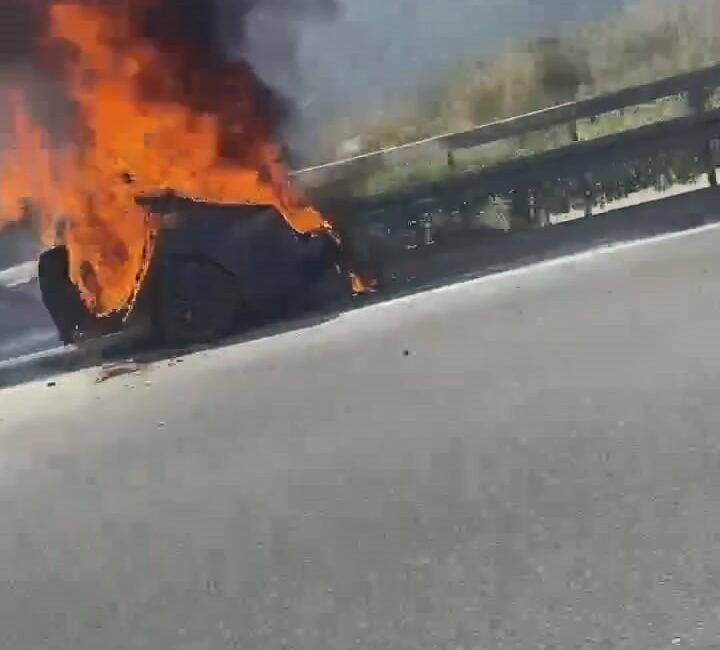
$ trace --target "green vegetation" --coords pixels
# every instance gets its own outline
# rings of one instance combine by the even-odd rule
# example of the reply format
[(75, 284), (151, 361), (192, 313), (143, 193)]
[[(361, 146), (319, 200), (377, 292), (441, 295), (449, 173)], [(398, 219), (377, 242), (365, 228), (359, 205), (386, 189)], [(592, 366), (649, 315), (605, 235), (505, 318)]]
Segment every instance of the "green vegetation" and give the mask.
[[(609, 20), (580, 26), (570, 35), (539, 38), (527, 43), (511, 46), (489, 58), (461, 65), (442, 85), (429, 88), (401, 110), (370, 122), (365, 129), (364, 150), (369, 151), (394, 146), (445, 132), (459, 130), (552, 105), (643, 83), (720, 61), (720, 0), (698, 0), (691, 4), (666, 2), (662, 0), (639, 0)], [(560, 146), (570, 141), (569, 129), (558, 128), (509, 141), (494, 143), (456, 154), (455, 170), (476, 169), (495, 162)], [(584, 139), (606, 135), (682, 114), (686, 106), (679, 97), (578, 123), (578, 137)], [(452, 172), (444, 156), (430, 156), (427, 160), (400, 168), (380, 169), (364, 178), (360, 193), (376, 193), (422, 180), (439, 179)]]

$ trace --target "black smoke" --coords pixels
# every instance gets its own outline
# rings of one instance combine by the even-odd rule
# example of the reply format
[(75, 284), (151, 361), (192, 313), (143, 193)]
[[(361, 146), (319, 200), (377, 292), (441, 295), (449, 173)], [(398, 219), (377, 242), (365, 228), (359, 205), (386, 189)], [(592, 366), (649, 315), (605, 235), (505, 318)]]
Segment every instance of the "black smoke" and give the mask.
[(0, 135), (13, 128), (8, 119), (12, 112), (7, 109), (11, 90), (22, 89), (26, 101), (35, 120), (45, 125), (51, 134), (61, 134), (74, 117), (74, 108), (66, 93), (63, 78), (63, 62), (67, 53), (61, 46), (49, 44), (46, 39), (48, 27), (47, 1), (43, 0), (1, 0), (0, 5)]
[[(153, 71), (147, 79), (148, 96), (170, 90), (169, 98), (221, 116), (226, 127), (225, 153), (235, 159), (246, 147), (245, 138), (254, 136), (244, 131), (250, 110), (265, 119), (253, 124), (252, 129), (271, 130), (276, 136), (279, 128), (294, 114), (294, 94), (300, 79), (298, 64), (299, 42), (299, 25), (305, 20), (333, 18), (337, 12), (337, 0), (146, 0), (139, 3), (141, 15), (137, 19), (142, 26), (143, 35), (160, 50), (180, 61), (172, 84), (163, 83), (162, 71)], [(249, 87), (256, 108), (246, 105)]]
[[(336, 0), (72, 0), (74, 4), (81, 3), (129, 18), (135, 35), (151, 43), (163, 58), (163, 65), (144, 71), (140, 88), (149, 100), (178, 102), (221, 117), (226, 126), (225, 153), (232, 157), (239, 157), (253, 134), (247, 131), (249, 115), (260, 116), (251, 126), (253, 131), (276, 131), (293, 112), (293, 101), (276, 86), (264, 82), (258, 69), (297, 77), (298, 25), (307, 19), (332, 18), (337, 10)], [(33, 116), (59, 137), (78, 133), (78, 114), (64, 88), (67, 65), (75, 53), (69, 48), (48, 40), (49, 8), (63, 0), (0, 0), (0, 110), (2, 106), (3, 82), (19, 83), (28, 95)]]
[(31, 3), (24, 0), (8, 0), (0, 5), (0, 66), (7, 66), (24, 64), (32, 60), (34, 44), (43, 32), (43, 12)]

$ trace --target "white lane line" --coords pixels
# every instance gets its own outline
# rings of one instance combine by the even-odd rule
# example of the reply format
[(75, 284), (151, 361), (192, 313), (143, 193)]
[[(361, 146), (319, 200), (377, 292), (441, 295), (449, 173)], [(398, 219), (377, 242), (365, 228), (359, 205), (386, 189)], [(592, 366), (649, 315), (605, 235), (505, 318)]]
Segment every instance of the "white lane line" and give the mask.
[(37, 264), (34, 260), (6, 269), (0, 270), (0, 285), (9, 288), (13, 288), (21, 285), (30, 283), (37, 278)]

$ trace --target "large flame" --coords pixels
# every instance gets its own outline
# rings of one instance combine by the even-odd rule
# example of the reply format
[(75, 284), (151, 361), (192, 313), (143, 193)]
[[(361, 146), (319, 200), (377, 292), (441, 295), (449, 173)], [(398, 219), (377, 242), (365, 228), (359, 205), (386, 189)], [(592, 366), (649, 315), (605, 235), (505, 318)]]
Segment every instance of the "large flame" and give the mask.
[[(160, 48), (135, 25), (134, 13), (156, 0), (125, 0), (111, 3), (117, 7), (61, 0), (50, 4), (45, 47), (61, 45), (73, 49), (63, 71), (66, 88), (79, 113), (78, 128), (59, 146), (29, 110), (28, 97), (17, 87), (0, 87), (14, 108), (10, 153), (0, 161), (0, 222), (19, 213), (18, 206), (28, 198), (40, 213), (45, 243), (53, 243), (60, 220), (67, 224), (63, 237), (69, 249), (71, 276), (89, 307), (99, 316), (127, 308), (134, 299), (151, 256), (155, 229), (149, 215), (134, 202), (137, 195), (171, 189), (185, 196), (220, 202), (274, 204), (296, 230), (304, 232), (331, 227), (319, 212), (305, 204), (291, 186), (272, 136), (272, 126), (257, 98), (255, 78), (245, 65), (227, 64), (223, 69), (207, 71), (207, 93), (222, 93), (225, 111), (208, 111), (189, 102), (178, 101), (183, 52)], [(228, 139), (235, 148), (232, 156), (223, 155)]]

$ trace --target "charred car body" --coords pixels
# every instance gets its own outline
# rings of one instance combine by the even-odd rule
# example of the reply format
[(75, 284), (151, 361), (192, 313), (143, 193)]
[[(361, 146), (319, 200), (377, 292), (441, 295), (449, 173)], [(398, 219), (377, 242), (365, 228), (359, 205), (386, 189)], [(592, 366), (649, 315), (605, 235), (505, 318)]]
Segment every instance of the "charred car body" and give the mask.
[(65, 344), (125, 330), (141, 337), (151, 337), (162, 344), (185, 345), (213, 340), (230, 333), (233, 329), (269, 318), (280, 317), (324, 306), (352, 295), (352, 280), (343, 263), (339, 244), (329, 231), (302, 233), (295, 231), (274, 207), (265, 205), (230, 205), (206, 203), (168, 196), (141, 201), (161, 222), (152, 259), (132, 310), (103, 317), (95, 317), (86, 307), (75, 284), (70, 279), (67, 247), (61, 245), (44, 252), (39, 258), (39, 277), (42, 299), (54, 322), (61, 341)]

